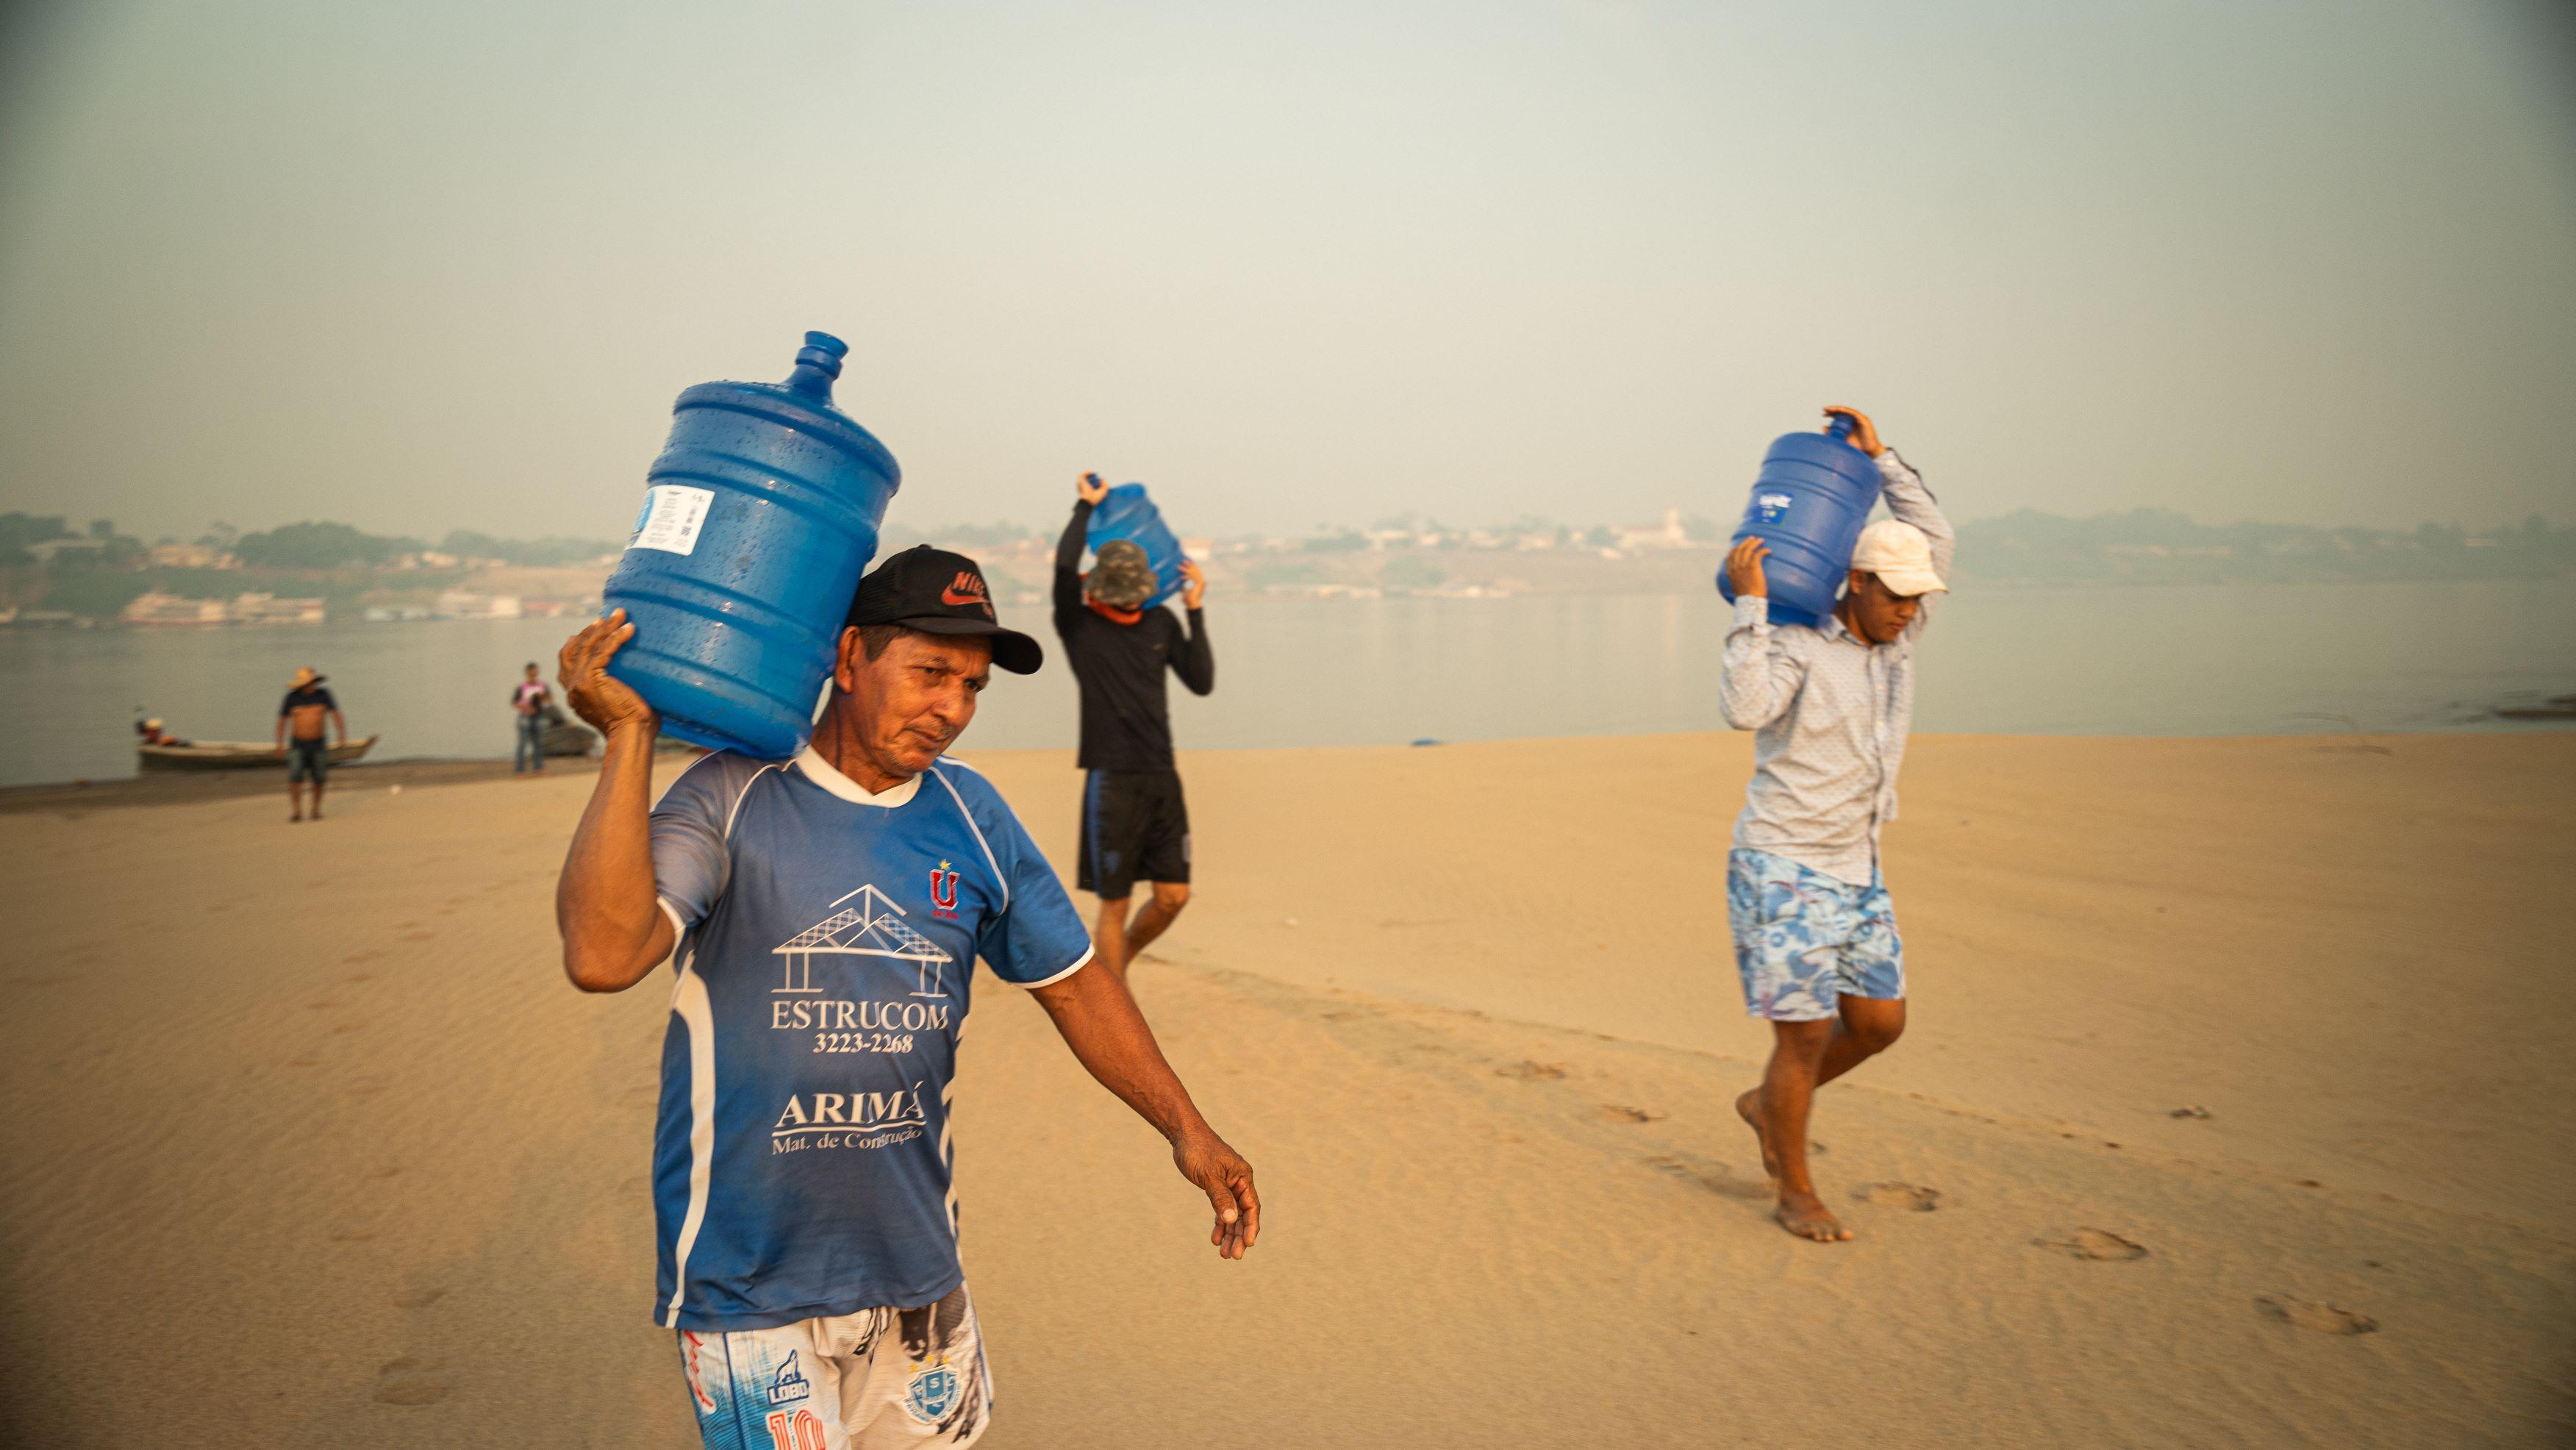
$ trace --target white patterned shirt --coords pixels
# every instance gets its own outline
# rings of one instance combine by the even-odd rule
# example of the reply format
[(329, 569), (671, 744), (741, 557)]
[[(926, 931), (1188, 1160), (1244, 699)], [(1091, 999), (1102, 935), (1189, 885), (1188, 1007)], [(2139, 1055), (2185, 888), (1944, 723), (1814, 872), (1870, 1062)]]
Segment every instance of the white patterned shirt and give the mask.
[[(1898, 815), (1896, 781), (1913, 714), (1913, 649), (1941, 595), (1927, 595), (1911, 624), (1896, 641), (1873, 647), (1862, 642), (1831, 615), (1818, 627), (1770, 623), (1764, 597), (1739, 597), (1725, 647), (1720, 709), (1732, 727), (1756, 730), (1754, 773), (1734, 832), (1733, 845), (1784, 857), (1856, 886), (1876, 879), (1878, 828)], [(1878, 457), (1884, 499), (1892, 516), (1920, 528), (1929, 540), (1935, 571), (1948, 580), (1955, 552), (1956, 533), (1919, 477), (1891, 448)]]

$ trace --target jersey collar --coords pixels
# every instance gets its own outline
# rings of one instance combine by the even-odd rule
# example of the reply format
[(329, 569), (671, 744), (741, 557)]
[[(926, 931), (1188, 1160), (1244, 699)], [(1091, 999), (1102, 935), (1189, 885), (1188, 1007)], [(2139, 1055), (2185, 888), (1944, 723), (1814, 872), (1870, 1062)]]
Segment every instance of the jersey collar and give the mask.
[(898, 808), (908, 803), (919, 789), (920, 776), (911, 777), (881, 793), (871, 793), (833, 767), (808, 744), (793, 761), (809, 780), (840, 799), (857, 804), (889, 809)]

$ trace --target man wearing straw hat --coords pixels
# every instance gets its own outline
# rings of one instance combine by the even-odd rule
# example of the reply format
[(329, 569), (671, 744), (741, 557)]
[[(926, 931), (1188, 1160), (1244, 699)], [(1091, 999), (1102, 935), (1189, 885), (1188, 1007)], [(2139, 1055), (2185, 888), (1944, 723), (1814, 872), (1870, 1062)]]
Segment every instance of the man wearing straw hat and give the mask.
[(297, 669), (279, 710), (275, 749), (287, 762), (292, 824), (306, 819), (302, 801), (303, 781), (310, 779), (313, 793), (311, 820), (323, 818), (323, 797), (329, 761), (324, 729), (325, 717), (336, 732), (338, 743), (346, 744), (346, 723), (331, 692), (322, 687), (325, 678), (308, 666)]
[(1855, 424), (1846, 441), (1877, 459), (1889, 518), (1870, 523), (1859, 536), (1844, 592), (1832, 614), (1814, 628), (1769, 622), (1763, 540), (1747, 536), (1727, 556), (1736, 614), (1725, 643), (1721, 709), (1731, 726), (1757, 731), (1754, 772), (1729, 858), (1728, 912), (1748, 1014), (1771, 1021), (1775, 1046), (1762, 1082), (1738, 1099), (1738, 1110), (1755, 1132), (1778, 1196), (1777, 1219), (1792, 1234), (1824, 1243), (1852, 1237), (1820, 1200), (1808, 1171), (1807, 1119), (1815, 1090), (1893, 1044), (1904, 1028), (1906, 991), (1900, 938), (1879, 867), (1878, 831), (1897, 814), (1895, 784), (1912, 717), (1914, 648), (1952, 564), (1956, 534), (1920, 478), (1853, 408), (1828, 407)]

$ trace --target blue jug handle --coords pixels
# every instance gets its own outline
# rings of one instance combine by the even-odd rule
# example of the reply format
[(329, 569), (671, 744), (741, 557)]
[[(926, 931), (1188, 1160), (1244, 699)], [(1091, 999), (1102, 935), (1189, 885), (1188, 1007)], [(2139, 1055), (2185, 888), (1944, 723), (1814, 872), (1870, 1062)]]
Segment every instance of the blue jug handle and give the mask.
[(1838, 440), (1847, 440), (1856, 427), (1851, 415), (1844, 413), (1834, 413), (1830, 418), (1825, 430), (1828, 435)]
[(841, 358), (847, 354), (847, 345), (835, 336), (820, 331), (810, 331), (805, 334), (805, 343), (796, 356), (794, 370), (784, 384), (792, 392), (827, 403), (831, 401), (833, 381), (841, 374)]

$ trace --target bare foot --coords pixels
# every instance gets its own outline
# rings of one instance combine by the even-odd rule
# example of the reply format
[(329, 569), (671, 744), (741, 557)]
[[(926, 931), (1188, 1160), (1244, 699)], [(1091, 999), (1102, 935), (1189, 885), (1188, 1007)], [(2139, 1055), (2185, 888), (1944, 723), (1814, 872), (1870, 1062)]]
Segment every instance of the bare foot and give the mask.
[(1836, 1242), (1849, 1240), (1852, 1236), (1838, 1221), (1815, 1194), (1782, 1191), (1774, 1216), (1784, 1229), (1797, 1236), (1819, 1242)]
[(1755, 1133), (1760, 1149), (1760, 1155), (1766, 1175), (1776, 1182), (1779, 1177), (1779, 1165), (1761, 1109), (1761, 1089), (1757, 1087), (1740, 1094), (1735, 1105), (1739, 1115)]
[(301, 823), (304, 818), (300, 813), (291, 815), (290, 814), (289, 823)]

